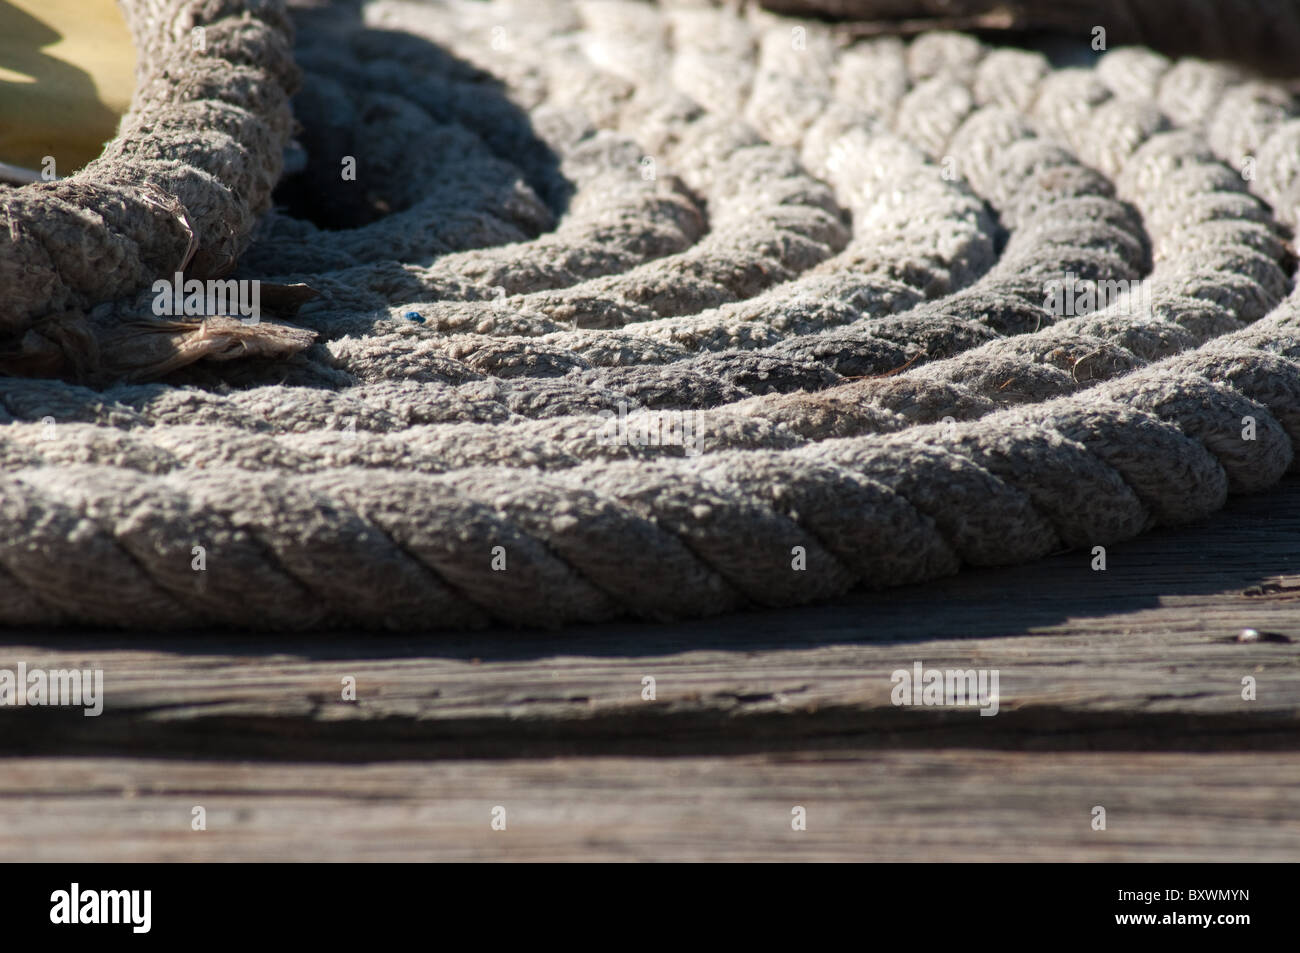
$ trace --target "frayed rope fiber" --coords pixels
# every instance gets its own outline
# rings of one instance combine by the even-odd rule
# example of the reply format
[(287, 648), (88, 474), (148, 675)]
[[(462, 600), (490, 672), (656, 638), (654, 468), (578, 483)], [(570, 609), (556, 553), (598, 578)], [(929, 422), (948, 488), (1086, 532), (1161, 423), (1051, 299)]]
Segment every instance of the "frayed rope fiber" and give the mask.
[(192, 279), (216, 278), (230, 272), (248, 243), (255, 217), (268, 209), (292, 123), (288, 97), (299, 81), (290, 46), (290, 24), (282, 3), (260, 3), (243, 0), (127, 0), (123, 5), (138, 53), (137, 90), (116, 137), (97, 160), (65, 179), (0, 190), (0, 288), (0, 373), (100, 376), (170, 369), (177, 353), (216, 356), (235, 339), (246, 349), (287, 354), (311, 341), (304, 331), (273, 326), (254, 330), (229, 321), (220, 330), (152, 320), (147, 308), (119, 314), (93, 307), (140, 291), (158, 277), (183, 271)]
[[(87, 386), (56, 379), (0, 377), (0, 622), (10, 625), (405, 629), (701, 616), (751, 606), (785, 606), (1102, 545), (1207, 516), (1231, 494), (1266, 490), (1295, 468), (1300, 429), (1300, 302), (1293, 293), (1290, 239), (1300, 207), (1300, 118), (1289, 88), (1234, 65), (1168, 57), (1144, 47), (1089, 51), (1091, 23), (1080, 27), (1078, 65), (948, 31), (862, 39), (824, 22), (700, 2), (374, 2), (295, 8), (301, 90), (293, 100), (306, 164), (281, 184), (282, 204), (260, 217), (235, 277), (319, 291), (295, 319), (316, 341), (221, 364), (198, 360), (160, 381)], [(220, 133), (239, 160), (204, 173), (239, 198), (237, 226), (215, 228), (220, 271), (263, 208), (288, 130), (247, 102), (248, 126)], [(269, 38), (266, 53), (212, 70), (251, 70), (278, 97), (291, 82), (278, 4), (185, 4)], [(189, 247), (171, 199), (187, 209), (201, 250), (209, 240), (199, 199), (141, 173), (156, 190), (157, 272), (167, 274)], [(190, 129), (191, 145), (175, 126), (178, 171), (219, 145)], [(161, 35), (135, 21), (146, 77)], [(108, 156), (135, 149), (130, 118)], [(95, 298), (91, 281), (66, 301), (74, 312)], [(155, 82), (186, 88), (191, 62)], [(124, 297), (100, 313), (121, 319), (139, 305)], [(136, 293), (136, 278), (112, 277), (112, 296)]]

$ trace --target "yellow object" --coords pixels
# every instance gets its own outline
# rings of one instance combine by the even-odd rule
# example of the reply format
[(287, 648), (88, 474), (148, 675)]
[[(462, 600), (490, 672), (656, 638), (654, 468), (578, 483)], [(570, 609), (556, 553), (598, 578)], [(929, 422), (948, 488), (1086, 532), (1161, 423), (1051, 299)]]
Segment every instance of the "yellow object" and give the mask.
[(135, 53), (123, 15), (114, 0), (0, 0), (0, 161), (63, 177), (98, 156), (105, 142), (114, 136), (119, 118), (127, 110), (134, 87)]

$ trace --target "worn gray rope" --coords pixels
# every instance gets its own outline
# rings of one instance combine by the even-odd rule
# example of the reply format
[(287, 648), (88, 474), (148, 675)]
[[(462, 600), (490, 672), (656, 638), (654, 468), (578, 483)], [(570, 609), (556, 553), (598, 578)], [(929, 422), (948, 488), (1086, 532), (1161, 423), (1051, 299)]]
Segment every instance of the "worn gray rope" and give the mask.
[(123, 5), (137, 50), (137, 86), (130, 110), (100, 158), (66, 178), (0, 190), (4, 224), (0, 236), (0, 367), (32, 372), (79, 373), (98, 370), (102, 364), (125, 369), (145, 350), (137, 334), (100, 326), (89, 317), (94, 306), (134, 294), (159, 277), (183, 270), (189, 277), (204, 279), (228, 274), (248, 244), (255, 217), (268, 210), (292, 124), (288, 97), (299, 81), (290, 46), (290, 24), (282, 3), (239, 0), (125, 0)]
[(856, 35), (912, 33), (928, 29), (1008, 31), (1082, 31), (1104, 26), (1110, 44), (1159, 46), (1170, 52), (1220, 58), (1236, 58), (1266, 65), (1287, 75), (1294, 73), (1294, 52), (1300, 45), (1300, 7), (1292, 0), (1049, 0), (759, 0), (765, 8), (785, 14), (836, 17), (845, 21), (843, 27)]
[[(300, 15), (301, 121), (355, 144), (396, 211), (368, 225), (333, 232), (273, 211), (242, 266), (246, 276), (310, 283), (328, 294), (301, 317), (322, 339), (300, 358), (175, 384), (121, 384), (101, 391), (54, 381), (0, 380), (0, 586), (0, 622), (55, 624), (420, 627), (699, 615), (749, 605), (795, 605), (851, 589), (924, 580), (966, 565), (1003, 565), (1198, 518), (1221, 506), (1227, 493), (1266, 489), (1291, 467), (1300, 430), (1300, 314), (1290, 293), (1288, 231), (1300, 210), (1300, 122), (1287, 91), (1227, 67), (1121, 48), (1088, 69), (1052, 69), (1043, 57), (944, 32), (840, 46), (830, 28), (699, 4), (366, 4), (367, 34), (334, 10)], [(1044, 309), (1044, 284), (1071, 271), (1087, 283), (1142, 279), (1138, 299), (1072, 318)], [(705, 453), (608, 441), (601, 413), (625, 406), (633, 434), (693, 411)], [(555, 170), (538, 153), (527, 126), (557, 155)], [(514, 106), (494, 103), (490, 77), (500, 78)], [(574, 190), (558, 220), (554, 192)], [(429, 40), (456, 58), (430, 57)]]

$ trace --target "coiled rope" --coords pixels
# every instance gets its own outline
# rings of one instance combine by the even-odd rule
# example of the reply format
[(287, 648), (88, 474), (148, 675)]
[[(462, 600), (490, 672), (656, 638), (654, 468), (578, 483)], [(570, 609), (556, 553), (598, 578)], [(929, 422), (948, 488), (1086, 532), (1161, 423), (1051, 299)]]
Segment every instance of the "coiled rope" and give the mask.
[[(331, 231), (279, 208), (266, 215), (239, 274), (276, 283), (305, 282), (323, 293), (299, 318), (320, 340), (292, 359), (241, 362), (166, 383), (122, 383), (98, 390), (53, 380), (0, 380), (0, 620), (7, 624), (413, 628), (695, 616), (755, 605), (781, 606), (1101, 545), (1208, 515), (1231, 493), (1266, 490), (1294, 466), (1300, 431), (1300, 328), (1288, 240), (1300, 209), (1300, 120), (1288, 89), (1232, 66), (1116, 48), (1086, 67), (1055, 67), (1042, 55), (948, 32), (844, 42), (829, 25), (698, 3), (379, 2), (299, 11), (296, 59), (306, 75), (295, 108), (318, 169), (354, 159), (358, 176), (332, 187), (376, 219)], [(1099, 310), (1051, 307), (1049, 289), (1068, 280), (1071, 294), (1123, 292)]]

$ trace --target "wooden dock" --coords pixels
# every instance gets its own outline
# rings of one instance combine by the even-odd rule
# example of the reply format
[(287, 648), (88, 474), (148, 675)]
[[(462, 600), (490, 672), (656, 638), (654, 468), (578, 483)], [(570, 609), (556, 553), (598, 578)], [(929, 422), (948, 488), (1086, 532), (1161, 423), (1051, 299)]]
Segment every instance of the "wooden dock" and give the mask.
[[(1237, 499), (1208, 522), (1110, 547), (1105, 572), (1093, 571), (1088, 552), (795, 610), (755, 612), (675, 625), (615, 624), (539, 633), (498, 630), (461, 636), (131, 636), (108, 632), (8, 632), (0, 637), (0, 668), (101, 668), (106, 706), (99, 718), (68, 708), (0, 707), (0, 860), (1124, 860), (1300, 860), (1300, 478), (1268, 495)], [(924, 668), (998, 670), (1000, 700), (996, 717), (973, 708), (896, 706), (891, 672)], [(355, 679), (356, 701), (343, 700), (347, 679)], [(1243, 627), (1262, 633), (1256, 641), (1237, 640)]]

